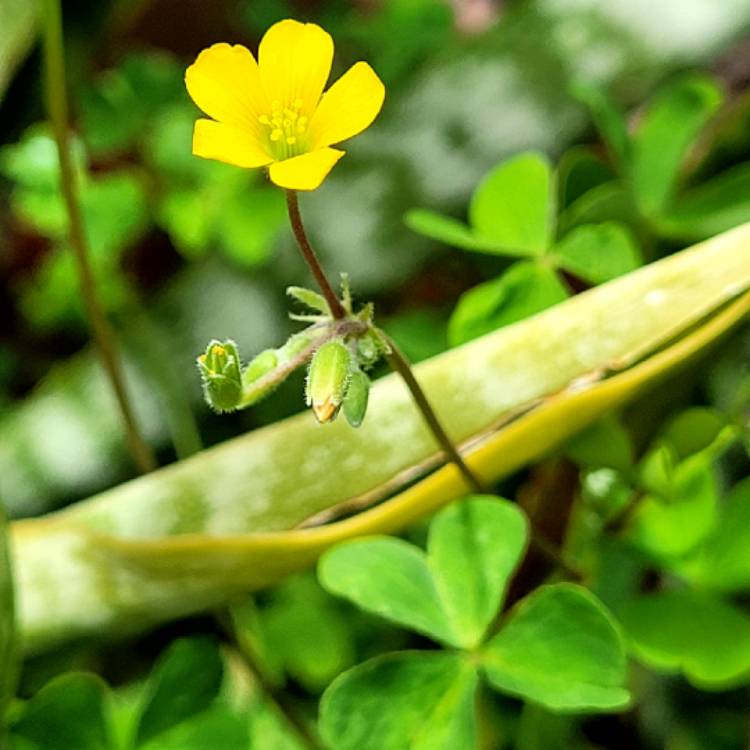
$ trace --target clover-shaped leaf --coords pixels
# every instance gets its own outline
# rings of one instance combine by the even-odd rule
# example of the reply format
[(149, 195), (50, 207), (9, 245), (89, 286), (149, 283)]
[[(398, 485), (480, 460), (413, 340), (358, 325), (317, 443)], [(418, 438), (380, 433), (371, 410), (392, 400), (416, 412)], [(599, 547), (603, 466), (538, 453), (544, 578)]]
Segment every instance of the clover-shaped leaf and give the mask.
[(615, 222), (606, 222), (600, 224), (582, 225), (568, 233), (558, 244), (555, 249), (555, 255), (561, 268), (592, 284), (603, 283), (638, 268), (643, 262), (640, 252), (631, 235), (625, 227)]
[(340, 676), (328, 687), (321, 704), (321, 732), (335, 750), (448, 750), (475, 747), (476, 737), (474, 706), (478, 675), (475, 667), (462, 655), (454, 653), (404, 652), (374, 658)]
[(750, 617), (735, 607), (711, 595), (694, 591), (680, 590), (640, 596), (625, 603), (618, 613), (627, 635), (630, 647), (637, 659), (653, 669), (667, 673), (683, 672), (689, 681), (701, 689), (725, 689), (737, 685), (750, 683)]
[(524, 549), (528, 533), (526, 521), (516, 506), (504, 500), (475, 496), (444, 508), (431, 523), (426, 554), (402, 541), (381, 537), (345, 542), (326, 553), (318, 566), (322, 585), (366, 609), (424, 633), (445, 644), (466, 650), (468, 654), (409, 652), (378, 657), (339, 676), (325, 692), (321, 711), (323, 732), (336, 748), (433, 748), (471, 747), (474, 722), (471, 701), (478, 675), (484, 675), (493, 687), (558, 712), (613, 710), (628, 704), (629, 692), (622, 686), (626, 675), (625, 647), (614, 619), (594, 595), (580, 586), (564, 583), (542, 587), (517, 604), (497, 635), (486, 642), (488, 626), (495, 618), (510, 577)]
[(581, 82), (576, 82), (571, 88), (574, 96), (587, 106), (594, 122), (615, 162), (622, 168), (626, 166), (629, 159), (631, 146), (625, 118), (613, 100), (603, 91), (595, 86)]
[(360, 607), (430, 636), (447, 645), (463, 648), (476, 647), (499, 608), (509, 579), (525, 548), (527, 532), (524, 516), (512, 503), (487, 497), (476, 496), (462, 502), (450, 505), (438, 514), (431, 525), (427, 553), (404, 541), (387, 537), (364, 538), (343, 543), (324, 555), (319, 566), (319, 575), (322, 585), (331, 592), (347, 597)]
[(483, 666), (490, 683), (498, 689), (527, 699), (558, 712), (608, 710), (625, 706), (629, 700), (629, 693), (622, 685), (626, 675), (625, 650), (614, 620), (595, 596), (580, 586), (563, 583), (541, 587), (521, 601), (511, 612), (508, 620), (497, 635), (488, 642), (483, 651)]
[(137, 743), (145, 743), (208, 708), (218, 693), (222, 679), (223, 667), (218, 644), (210, 638), (197, 637), (175, 641), (158, 661), (151, 674), (146, 689), (146, 697), (137, 729)]
[(720, 517), (694, 558), (687, 563), (684, 573), (703, 588), (729, 593), (750, 591), (750, 508), (750, 477), (733, 487), (722, 504)]
[(629, 171), (635, 198), (642, 212), (648, 216), (658, 215), (667, 207), (679, 178), (680, 171), (685, 155), (702, 129), (720, 106), (723, 96), (715, 81), (704, 75), (688, 75), (678, 80), (655, 97), (644, 116), (632, 140)]
[(31, 746), (53, 750), (107, 750), (113, 746), (109, 719), (107, 686), (96, 676), (88, 673), (69, 672), (52, 679), (26, 703), (20, 716), (11, 726), (12, 736), (22, 738), (31, 742)]
[(541, 255), (547, 250), (553, 240), (555, 231), (555, 207), (553, 197), (553, 178), (550, 164), (543, 155), (533, 152), (526, 152), (503, 162), (492, 170), (482, 181), (474, 193), (469, 208), (470, 222), (480, 236), (496, 241), (499, 247), (507, 248), (531, 255)]
[(521, 257), (543, 255), (554, 240), (555, 228), (555, 212), (552, 170), (547, 158), (535, 152), (524, 152), (499, 164), (486, 175), (473, 194), (469, 209), (470, 226), (451, 218), (426, 210), (413, 210), (406, 215), (406, 222), (415, 231), (452, 246), (483, 253)]

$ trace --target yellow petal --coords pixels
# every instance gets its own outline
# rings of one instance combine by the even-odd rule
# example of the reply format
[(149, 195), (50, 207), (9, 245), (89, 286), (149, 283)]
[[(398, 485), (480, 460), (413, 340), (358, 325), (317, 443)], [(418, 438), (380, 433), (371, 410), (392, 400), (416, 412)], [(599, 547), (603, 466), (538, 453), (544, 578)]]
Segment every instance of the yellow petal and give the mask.
[(300, 112), (310, 118), (318, 102), (329, 75), (333, 56), (333, 41), (330, 35), (316, 24), (305, 24), (292, 20), (283, 20), (273, 25), (266, 33), (260, 42), (258, 56), (261, 79), (269, 102), (278, 101), (282, 107), (293, 105), (298, 99), (301, 103)]
[(224, 123), (220, 123), (205, 119), (199, 119), (195, 124), (193, 139), (193, 154), (204, 158), (213, 159), (238, 166), (248, 168), (259, 167), (269, 164), (272, 160), (260, 143), (246, 128), (238, 127)]
[(258, 117), (268, 111), (268, 103), (261, 83), (257, 64), (251, 52), (243, 46), (220, 43), (202, 51), (186, 72), (185, 79), (188, 92), (197, 105), (208, 115), (217, 121), (247, 128), (260, 134), (261, 128)]
[(378, 114), (383, 104), (385, 93), (384, 85), (369, 65), (364, 62), (359, 62), (354, 65), (324, 94), (311, 122), (310, 127), (314, 148), (319, 148), (343, 141), (357, 134), (369, 126)]
[(270, 166), (269, 175), (272, 182), (281, 187), (296, 190), (314, 190), (319, 186), (335, 164), (346, 152), (330, 148), (323, 148), (300, 156), (274, 163)]

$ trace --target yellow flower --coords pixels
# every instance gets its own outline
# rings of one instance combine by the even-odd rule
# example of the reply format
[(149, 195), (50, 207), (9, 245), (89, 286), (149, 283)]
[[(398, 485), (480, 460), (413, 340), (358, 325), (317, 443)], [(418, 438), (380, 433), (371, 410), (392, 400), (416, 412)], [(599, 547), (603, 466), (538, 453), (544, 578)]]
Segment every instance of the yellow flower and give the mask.
[(195, 155), (248, 168), (269, 166), (270, 179), (281, 187), (299, 190), (315, 190), (345, 151), (330, 147), (357, 134), (369, 126), (380, 111), (384, 97), (384, 86), (370, 66), (363, 62), (356, 63), (323, 94), (332, 64), (333, 41), (330, 35), (317, 25), (285, 20), (272, 25), (260, 42), (257, 64), (251, 52), (242, 45), (216, 44), (202, 51), (186, 72), (186, 85), (191, 98), (211, 119), (199, 119), (194, 126), (193, 151)]

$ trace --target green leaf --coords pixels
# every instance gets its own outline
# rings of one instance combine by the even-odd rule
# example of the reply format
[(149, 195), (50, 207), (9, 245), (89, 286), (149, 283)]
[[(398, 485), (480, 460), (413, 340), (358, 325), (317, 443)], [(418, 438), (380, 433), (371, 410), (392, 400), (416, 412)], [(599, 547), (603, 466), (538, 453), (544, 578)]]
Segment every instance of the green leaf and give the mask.
[(323, 555), (318, 566), (318, 574), (321, 584), (332, 593), (345, 597), (364, 609), (450, 645), (459, 645), (457, 636), (445, 612), (429, 566), (422, 550), (402, 540), (389, 537), (370, 537), (345, 542), (336, 546)]
[(612, 222), (595, 225), (582, 225), (572, 230), (556, 246), (554, 254), (561, 267), (583, 280), (595, 284), (600, 284), (629, 272), (642, 265), (643, 260), (639, 250), (630, 232), (622, 225)]
[[(56, 143), (46, 125), (38, 124), (26, 129), (18, 142), (0, 149), (0, 173), (19, 185), (29, 188), (35, 188), (50, 191), (57, 191), (59, 184), (59, 163)], [(72, 140), (71, 147), (74, 169), (79, 178), (86, 161), (85, 153), (81, 141), (76, 138)]]
[(312, 576), (305, 575), (290, 577), (274, 590), (272, 599), (259, 613), (269, 651), (280, 663), (286, 672), (305, 688), (314, 693), (323, 689), (335, 677), (354, 663), (354, 647), (351, 621), (339, 610), (340, 603), (322, 590)]
[(392, 316), (388, 316), (384, 321), (384, 327), (400, 348), (407, 356), (411, 362), (415, 363), (439, 354), (448, 348), (447, 335), (447, 315), (440, 314), (433, 308), (410, 308)]
[(630, 693), (623, 687), (626, 676), (625, 650), (615, 621), (599, 600), (587, 590), (577, 585), (562, 583), (541, 587), (514, 606), (504, 627), (484, 648), (482, 664), (489, 681), (497, 689), (539, 704), (553, 711), (565, 712), (611, 710), (627, 706)]
[(600, 88), (579, 81), (572, 88), (572, 93), (589, 109), (595, 124), (615, 161), (621, 169), (626, 169), (628, 164), (630, 148), (630, 143), (624, 116), (618, 109), (613, 100)]
[(674, 450), (677, 458), (681, 460), (700, 452), (715, 448), (720, 449), (725, 439), (722, 434), (728, 425), (727, 417), (718, 410), (704, 407), (694, 407), (683, 411), (668, 423), (660, 438), (668, 443)]
[(627, 473), (632, 468), (634, 460), (634, 447), (629, 433), (614, 415), (609, 414), (578, 435), (566, 446), (565, 451), (568, 456), (579, 465), (592, 468), (600, 468), (604, 467)]
[(81, 98), (81, 120), (87, 143), (93, 153), (108, 154), (131, 147), (149, 126), (153, 124), (153, 116), (173, 102), (178, 101), (183, 92), (182, 70), (178, 62), (162, 52), (130, 53), (117, 68), (106, 71), (100, 75), (94, 85), (85, 90)]
[(476, 731), (474, 709), (477, 675), (474, 667), (457, 653), (405, 652), (377, 657), (345, 673), (335, 680), (324, 694), (321, 704), (321, 730), (324, 737), (335, 750), (444, 750), (468, 749), (476, 747)]
[(555, 231), (555, 200), (552, 171), (548, 161), (542, 154), (526, 152), (503, 162), (492, 170), (481, 182), (473, 194), (469, 209), (470, 224), (478, 235), (518, 254), (541, 255), (551, 246)]
[(528, 537), (527, 521), (521, 510), (510, 502), (489, 497), (474, 496), (450, 505), (438, 513), (430, 525), (427, 550), (428, 561), (443, 607), (463, 647), (469, 649), (479, 644), (486, 630), (497, 614), (511, 576), (523, 555)]
[(553, 269), (540, 263), (529, 261), (515, 263), (498, 278), (475, 287), (462, 295), (449, 322), (449, 339), (452, 345), (458, 345), (530, 316), (566, 299), (568, 291)]
[(750, 164), (744, 163), (734, 167), (706, 182), (685, 192), (666, 210), (660, 222), (660, 231), (674, 238), (691, 241), (703, 239), (732, 228), (750, 220)]
[(611, 182), (615, 177), (612, 171), (589, 147), (581, 146), (575, 146), (565, 151), (559, 162), (557, 171), (558, 175), (559, 209), (563, 210), (589, 191), (603, 184)]
[(750, 590), (750, 509), (750, 479), (746, 479), (734, 487), (725, 499), (718, 522), (698, 553), (695, 560), (688, 562), (684, 572), (701, 586), (728, 593), (741, 592)]
[(490, 497), (474, 496), (446, 507), (434, 518), (430, 526), (427, 555), (417, 548), (398, 539), (384, 538), (359, 539), (336, 547), (325, 555), (319, 564), (319, 576), (324, 586), (333, 592), (348, 598), (362, 608), (429, 635), (447, 644), (463, 648), (472, 648), (478, 644), (486, 629), (497, 613), (510, 577), (524, 551), (528, 533), (524, 514), (510, 502)]
[(674, 472), (664, 493), (668, 499), (647, 496), (640, 502), (633, 513), (627, 537), (655, 559), (667, 563), (691, 553), (707, 536), (716, 520), (717, 502), (716, 481), (709, 460), (682, 462)]
[(319, 293), (303, 287), (295, 286), (289, 286), (286, 290), (287, 295), (300, 302), (308, 308), (315, 311), (323, 314), (330, 315), (330, 310), (326, 299)]
[(138, 746), (140, 750), (247, 750), (250, 746), (250, 733), (247, 717), (226, 707), (217, 705), (169, 728), (150, 741)]
[(157, 221), (168, 233), (172, 242), (179, 251), (188, 258), (201, 257), (207, 253), (214, 228), (212, 215), (205, 210), (203, 193), (192, 189), (180, 190), (176, 189), (169, 192), (162, 200), (157, 210)]
[(503, 246), (497, 241), (486, 238), (474, 231), (461, 221), (435, 212), (423, 209), (414, 209), (405, 214), (405, 224), (414, 231), (444, 244), (466, 250), (495, 255), (506, 255), (524, 257), (529, 253), (512, 248)]
[(218, 646), (214, 639), (200, 637), (175, 641), (160, 658), (149, 677), (144, 706), (142, 710), (136, 736), (138, 743), (144, 743), (206, 709), (218, 694), (222, 679), (223, 667)]
[(559, 218), (559, 232), (561, 236), (580, 225), (601, 223), (614, 221), (634, 228), (638, 226), (640, 221), (633, 199), (621, 181), (611, 181), (593, 187), (578, 198), (562, 212)]
[[(249, 720), (250, 740), (248, 750), (309, 750), (309, 746), (302, 742), (297, 731), (291, 728), (289, 722), (279, 710), (277, 706), (260, 696), (253, 701), (249, 711)], [(210, 745), (204, 750), (219, 750), (214, 745)]]
[(684, 157), (700, 132), (722, 103), (723, 95), (716, 82), (711, 78), (701, 75), (689, 75), (683, 77), (661, 92), (651, 103), (633, 139), (631, 170), (632, 187), (637, 202), (643, 213), (649, 216), (659, 216), (668, 204), (678, 181)]
[(723, 689), (750, 682), (750, 617), (732, 606), (707, 594), (682, 590), (641, 596), (627, 602), (619, 612), (633, 654), (646, 665), (660, 672), (671, 673), (682, 671), (690, 682), (700, 689)]
[(72, 672), (64, 674), (51, 680), (25, 705), (21, 714), (11, 727), (13, 734), (22, 736), (45, 750), (111, 750), (106, 701), (106, 686), (97, 676), (89, 674)]

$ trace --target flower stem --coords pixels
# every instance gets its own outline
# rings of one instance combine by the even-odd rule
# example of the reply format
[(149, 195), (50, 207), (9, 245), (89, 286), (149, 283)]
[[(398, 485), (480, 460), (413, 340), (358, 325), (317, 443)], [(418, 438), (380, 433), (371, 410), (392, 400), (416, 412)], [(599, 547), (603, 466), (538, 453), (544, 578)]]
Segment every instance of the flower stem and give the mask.
[(447, 456), (448, 460), (454, 464), (474, 491), (483, 492), (483, 487), (480, 481), (467, 465), (457, 449), (445, 431), (416, 378), (408, 360), (395, 343), (384, 331), (378, 328), (378, 333), (387, 343), (391, 352), (385, 355), (387, 361), (391, 368), (401, 376), (411, 393), (412, 397), (429, 428)]
[[(402, 377), (426, 423), (449, 461), (454, 463), (472, 489), (477, 492), (482, 492), (482, 484), (467, 465), (445, 431), (421, 387), (415, 377), (408, 359), (404, 356), (391, 338), (379, 328), (377, 332), (389, 346), (391, 352), (385, 356), (391, 368)], [(288, 211), (293, 230), (303, 255), (328, 303), (331, 313), (336, 320), (346, 317), (346, 311), (333, 290), (317, 257), (306, 235), (299, 209), (296, 191), (286, 190)]]
[(58, 149), (61, 186), (69, 220), (69, 238), (76, 264), (86, 313), (102, 362), (110, 381), (121, 412), (126, 432), (126, 439), (134, 462), (140, 471), (144, 473), (156, 468), (156, 462), (150, 449), (139, 434), (124, 382), (120, 360), (111, 328), (104, 314), (97, 292), (88, 253), (76, 181), (71, 156), (68, 131), (68, 108), (66, 90), (63, 38), (60, 0), (43, 0), (44, 48), (48, 112)]
[(346, 316), (346, 312), (341, 302), (327, 278), (318, 258), (307, 237), (300, 213), (296, 190), (286, 190), (286, 196), (288, 212), (293, 231), (303, 256), (328, 304), (332, 316), (336, 319), (341, 319)]

